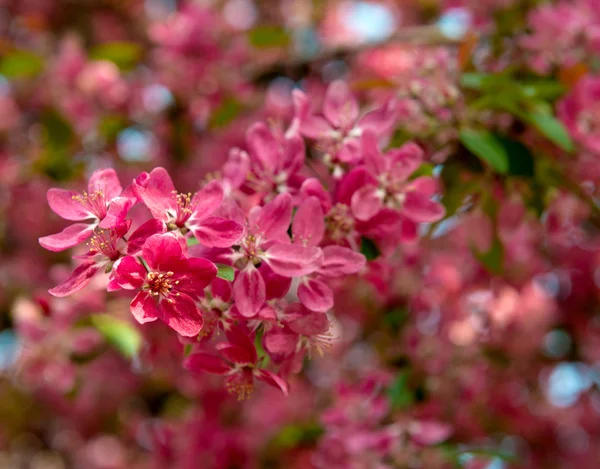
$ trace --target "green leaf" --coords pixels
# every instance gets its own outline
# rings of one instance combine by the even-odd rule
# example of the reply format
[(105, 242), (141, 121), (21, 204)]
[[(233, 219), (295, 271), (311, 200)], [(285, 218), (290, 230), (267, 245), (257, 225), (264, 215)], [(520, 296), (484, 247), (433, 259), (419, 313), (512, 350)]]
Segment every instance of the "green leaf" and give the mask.
[(118, 41), (116, 42), (112, 42), (100, 44), (91, 48), (90, 53), (90, 58), (96, 60), (105, 60), (115, 63), (120, 69), (125, 70), (132, 69), (140, 59), (142, 55), (142, 48), (139, 44), (123, 41)]
[(249, 41), (252, 46), (259, 48), (280, 47), (284, 47), (288, 45), (290, 41), (290, 37), (286, 30), (278, 26), (270, 25), (262, 25), (264, 26), (259, 26), (249, 31), (248, 36)]
[(573, 142), (567, 130), (562, 123), (551, 114), (537, 111), (530, 113), (526, 113), (524, 116), (539, 132), (551, 141), (567, 152), (572, 152), (574, 148)]
[(490, 248), (487, 252), (478, 252), (475, 248), (471, 248), (474, 255), (485, 268), (491, 273), (495, 275), (501, 274), (503, 270), (504, 256), (504, 247), (498, 237), (495, 237)]
[(482, 160), (488, 163), (496, 171), (503, 174), (507, 172), (509, 167), (509, 160), (505, 149), (500, 143), (494, 135), (486, 131), (478, 131), (470, 129), (463, 129), (460, 133), (460, 141), (466, 148)]
[(213, 113), (210, 118), (209, 127), (213, 129), (225, 127), (227, 125), (237, 117), (243, 109), (243, 107), (235, 98), (226, 98), (223, 102)]
[(231, 282), (234, 280), (234, 270), (231, 266), (220, 264), (216, 264), (218, 269), (217, 277), (225, 280)]
[(23, 50), (19, 50), (8, 53), (0, 62), (0, 74), (9, 79), (14, 78), (31, 78), (36, 76), (43, 70), (44, 64), (42, 57), (34, 53)]
[(380, 255), (380, 251), (374, 242), (366, 237), (361, 237), (361, 246), (360, 251), (366, 258), (369, 261), (376, 259)]
[(137, 355), (142, 344), (142, 338), (140, 333), (134, 326), (127, 322), (116, 318), (107, 314), (97, 314), (91, 316), (92, 324), (99, 330), (109, 343), (115, 347), (124, 357), (131, 358)]
[(525, 96), (536, 99), (547, 100), (553, 100), (558, 98), (566, 92), (566, 88), (562, 83), (552, 80), (540, 80), (524, 83), (521, 85)]
[(535, 168), (533, 155), (528, 147), (517, 141), (504, 136), (496, 135), (496, 138), (500, 144), (504, 147), (508, 157), (508, 174), (515, 176), (533, 177), (535, 173)]
[(388, 390), (388, 396), (394, 409), (404, 408), (409, 406), (414, 402), (414, 397), (408, 386), (408, 380), (409, 376), (407, 371), (401, 371), (396, 378)]
[(410, 177), (411, 181), (419, 177), (426, 176), (432, 176), (434, 168), (433, 164), (427, 163), (423, 163)]

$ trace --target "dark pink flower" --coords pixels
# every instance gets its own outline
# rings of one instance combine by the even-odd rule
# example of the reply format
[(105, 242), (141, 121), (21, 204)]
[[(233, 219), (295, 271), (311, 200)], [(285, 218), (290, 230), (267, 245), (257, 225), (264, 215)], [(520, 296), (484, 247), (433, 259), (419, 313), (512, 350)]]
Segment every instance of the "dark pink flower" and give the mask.
[(314, 115), (310, 108), (310, 103), (306, 95), (301, 90), (294, 90), (295, 117), (288, 132), (288, 136), (299, 133), (318, 142), (318, 146), (325, 154), (326, 162), (357, 163), (361, 158), (360, 144), (359, 139), (363, 132), (369, 130), (380, 136), (387, 134), (391, 129), (396, 119), (395, 102), (392, 100), (382, 107), (368, 113), (359, 119), (359, 104), (345, 81), (335, 81), (328, 86), (323, 105), (322, 115)]
[(147, 268), (134, 256), (123, 257), (115, 267), (114, 280), (121, 288), (129, 290), (140, 290), (131, 303), (131, 311), (138, 322), (145, 323), (160, 319), (183, 336), (196, 336), (203, 327), (203, 317), (196, 303), (204, 288), (210, 284), (217, 274), (217, 267), (208, 260), (199, 258), (186, 258), (180, 239), (174, 233), (152, 235), (144, 244), (140, 256), (145, 262)]
[(219, 182), (211, 181), (205, 187), (194, 194), (177, 192), (169, 175), (164, 168), (159, 167), (154, 169), (150, 174), (145, 174), (135, 180), (134, 186), (141, 199), (155, 218), (163, 221), (169, 230), (179, 230), (185, 235), (189, 229), (200, 243), (208, 247), (228, 247), (236, 243), (243, 234), (243, 227), (237, 222), (218, 217), (212, 216), (219, 208), (224, 197), (223, 190)]
[(185, 367), (193, 371), (226, 376), (225, 385), (229, 393), (237, 396), (239, 400), (247, 399), (253, 391), (255, 378), (281, 390), (284, 395), (288, 394), (288, 384), (274, 373), (260, 368), (257, 352), (252, 339), (241, 328), (236, 326), (226, 332), (228, 343), (219, 343), (216, 347), (221, 356), (201, 352), (190, 355), (185, 362)]
[(444, 215), (445, 211), (442, 205), (430, 199), (437, 191), (437, 181), (431, 177), (419, 177), (413, 180), (408, 179), (422, 163), (422, 151), (416, 144), (408, 143), (397, 149), (392, 149), (384, 156), (378, 149), (376, 137), (371, 133), (365, 133), (362, 138), (362, 142), (364, 165), (357, 168), (348, 174), (348, 178), (359, 176), (363, 178), (365, 184), (352, 195), (351, 202), (352, 211), (358, 220), (366, 221), (374, 217), (384, 208), (389, 208), (400, 212), (415, 223), (432, 222), (440, 220)]
[(48, 203), (53, 211), (66, 220), (75, 221), (92, 220), (85, 223), (76, 223), (66, 228), (60, 233), (40, 238), (39, 242), (45, 248), (52, 251), (61, 251), (72, 247), (91, 237), (95, 228), (108, 229), (114, 228), (123, 223), (129, 210), (136, 200), (134, 196), (124, 193), (116, 173), (113, 169), (102, 169), (94, 172), (88, 184), (88, 190), (82, 193), (56, 188), (50, 189), (47, 194)]

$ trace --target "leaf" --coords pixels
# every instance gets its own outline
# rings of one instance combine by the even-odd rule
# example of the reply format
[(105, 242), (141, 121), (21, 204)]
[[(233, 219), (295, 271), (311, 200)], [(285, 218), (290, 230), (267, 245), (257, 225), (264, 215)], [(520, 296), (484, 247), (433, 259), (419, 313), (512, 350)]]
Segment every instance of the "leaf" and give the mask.
[(463, 129), (460, 133), (460, 141), (466, 148), (478, 157), (491, 165), (493, 169), (500, 173), (507, 173), (509, 166), (509, 160), (506, 151), (494, 135), (486, 131), (477, 131), (470, 129)]
[(248, 36), (249, 41), (252, 46), (259, 48), (280, 47), (284, 47), (288, 45), (290, 41), (290, 37), (286, 30), (278, 26), (270, 25), (262, 25), (264, 26), (259, 26), (249, 31)]
[(44, 64), (42, 57), (32, 52), (22, 50), (19, 50), (8, 53), (0, 62), (0, 74), (9, 79), (14, 78), (32, 78), (39, 74), (43, 70)]
[(112, 42), (100, 44), (91, 48), (90, 53), (90, 58), (96, 60), (105, 60), (115, 63), (121, 70), (127, 70), (133, 68), (140, 59), (142, 55), (142, 49), (140, 45), (135, 43), (123, 41), (115, 41), (117, 42)]
[(543, 135), (551, 141), (567, 152), (573, 152), (574, 148), (573, 142), (567, 130), (562, 123), (551, 114), (537, 111), (530, 113), (525, 113), (523, 117), (529, 122)]
[(535, 168), (533, 155), (528, 147), (517, 141), (504, 136), (496, 135), (496, 138), (500, 144), (504, 147), (508, 157), (508, 174), (515, 176), (533, 177), (535, 173)]
[(480, 252), (472, 247), (472, 251), (474, 255), (485, 268), (491, 273), (497, 275), (501, 274), (503, 270), (504, 256), (504, 247), (498, 237), (495, 237), (490, 248), (487, 252)]
[(409, 376), (407, 371), (401, 371), (396, 378), (388, 390), (388, 396), (394, 409), (403, 408), (407, 407), (413, 403), (414, 397), (408, 386), (408, 380)]
[(243, 107), (235, 98), (226, 98), (223, 102), (213, 113), (210, 118), (209, 127), (213, 129), (224, 127), (237, 117), (243, 109)]
[(234, 270), (231, 266), (220, 264), (216, 264), (218, 269), (217, 277), (225, 280), (231, 282), (234, 280)]
[(433, 174), (434, 167), (432, 164), (428, 163), (424, 163), (413, 173), (412, 173), (409, 179), (413, 180), (419, 177), (426, 176), (432, 176)]
[(365, 237), (361, 237), (361, 246), (360, 251), (366, 258), (369, 261), (376, 259), (381, 254), (375, 243), (371, 240)]
[(140, 333), (134, 326), (129, 323), (106, 314), (97, 314), (91, 316), (92, 323), (111, 345), (112, 344), (124, 357), (131, 358), (137, 355), (142, 344), (142, 338)]

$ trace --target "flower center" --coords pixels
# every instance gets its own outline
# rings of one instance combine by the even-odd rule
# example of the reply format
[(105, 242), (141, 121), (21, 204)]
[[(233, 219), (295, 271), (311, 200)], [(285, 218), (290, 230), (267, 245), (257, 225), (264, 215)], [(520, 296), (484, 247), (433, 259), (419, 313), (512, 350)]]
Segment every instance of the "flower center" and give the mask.
[(113, 261), (117, 260), (120, 256), (120, 255), (117, 245), (120, 236), (113, 230), (96, 230), (95, 234), (87, 244), (90, 246), (90, 251), (101, 254)]
[[(172, 293), (172, 291), (177, 284), (179, 284), (179, 280), (172, 280), (174, 273), (170, 271), (165, 273), (151, 272), (147, 273), (147, 279), (146, 288), (152, 296), (158, 297), (162, 296), (167, 297), (171, 295), (179, 296), (179, 293)], [(167, 301), (172, 302), (174, 301), (168, 297)]]
[(107, 202), (104, 194), (102, 190), (97, 190), (91, 193), (85, 192), (79, 195), (73, 196), (72, 195), (72, 199), (77, 201), (84, 205), (97, 219), (102, 220), (106, 216), (107, 212)]
[(174, 209), (169, 209), (168, 212), (169, 220), (168, 224), (172, 225), (172, 229), (183, 228), (185, 224), (189, 219), (194, 211), (195, 205), (192, 200), (192, 193), (178, 193), (177, 191), (173, 191), (173, 196), (175, 199), (175, 205)]
[(326, 217), (326, 227), (332, 239), (336, 241), (344, 239), (351, 234), (354, 229), (354, 220), (350, 213), (349, 207), (347, 205), (338, 203), (330, 210)]

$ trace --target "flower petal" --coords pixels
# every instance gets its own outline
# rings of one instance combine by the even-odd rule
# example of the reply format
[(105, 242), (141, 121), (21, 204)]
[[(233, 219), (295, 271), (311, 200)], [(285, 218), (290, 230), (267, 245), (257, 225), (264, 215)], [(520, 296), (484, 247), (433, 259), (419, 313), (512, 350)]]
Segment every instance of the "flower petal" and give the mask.
[(94, 261), (89, 261), (78, 266), (73, 272), (68, 279), (59, 285), (49, 290), (49, 293), (57, 297), (65, 297), (80, 290), (86, 286), (101, 267)]
[(216, 180), (212, 180), (203, 188), (194, 195), (192, 203), (194, 212), (190, 218), (190, 223), (198, 222), (207, 218), (213, 214), (219, 207), (223, 199), (224, 195), (223, 189), (220, 182)]
[(238, 273), (233, 285), (233, 291), (236, 305), (241, 315), (248, 318), (256, 315), (266, 299), (266, 289), (264, 281), (261, 275), (253, 265), (249, 264), (246, 268)]
[(152, 214), (154, 218), (163, 219), (167, 219), (166, 211), (175, 206), (176, 200), (174, 196), (175, 188), (171, 179), (167, 171), (161, 167), (157, 167), (145, 178), (139, 178), (134, 181), (135, 188), (137, 193)]
[(254, 371), (254, 374), (257, 379), (276, 388), (280, 389), (285, 396), (287, 396), (289, 392), (289, 388), (286, 382), (278, 376), (272, 372), (265, 370), (259, 369)]
[(267, 239), (277, 239), (286, 234), (291, 222), (292, 214), (292, 196), (288, 193), (284, 193), (277, 196), (263, 207), (258, 214), (254, 222), (258, 231), (262, 233)]
[(180, 296), (172, 297), (173, 302), (163, 299), (159, 304), (159, 311), (160, 319), (182, 336), (187, 337), (194, 337), (198, 335), (204, 325), (204, 321), (201, 313), (193, 299), (184, 294), (180, 294)]
[(294, 244), (275, 244), (269, 248), (265, 255), (265, 259), (273, 271), (280, 275), (288, 277), (297, 277), (310, 274), (319, 268), (324, 257), (320, 248), (309, 246), (302, 246)]
[(355, 274), (361, 270), (366, 265), (366, 260), (365, 256), (346, 247), (333, 245), (322, 248), (324, 257), (322, 266), (319, 270), (319, 274), (330, 277), (337, 277)]
[(225, 375), (232, 369), (220, 358), (214, 355), (203, 353), (195, 353), (187, 357), (184, 362), (184, 367), (189, 370), (195, 372), (204, 372), (217, 375)]
[(218, 247), (222, 248), (229, 247), (237, 243), (244, 234), (244, 227), (235, 221), (217, 217), (210, 217), (195, 225), (190, 225), (190, 229), (198, 241), (207, 247)]
[(264, 168), (268, 168), (274, 170), (278, 168), (280, 163), (279, 158), (279, 144), (271, 132), (265, 124), (261, 122), (258, 122), (251, 126), (247, 133), (247, 143), (249, 150), (251, 156), (261, 163)]
[(311, 196), (301, 203), (294, 216), (292, 227), (292, 233), (294, 237), (294, 243), (300, 244), (306, 246), (318, 246), (324, 236), (325, 228), (324, 216), (319, 199), (317, 197)]
[(347, 127), (353, 124), (358, 117), (359, 110), (357, 99), (353, 96), (347, 83), (341, 80), (337, 80), (330, 84), (326, 92), (323, 108), (323, 113), (328, 121), (338, 128)]
[(135, 296), (130, 305), (131, 312), (135, 319), (141, 324), (155, 321), (159, 317), (156, 300), (146, 292), (141, 291)]
[(118, 197), (113, 199), (109, 206), (106, 214), (98, 226), (103, 229), (108, 229), (113, 228), (123, 223), (126, 218), (130, 208), (133, 206), (133, 199), (122, 197)]
[(170, 233), (156, 234), (148, 238), (142, 249), (142, 254), (151, 269), (159, 270), (161, 265), (166, 264), (173, 263), (181, 259), (182, 255), (182, 247), (176, 235)]
[(41, 246), (48, 250), (56, 252), (62, 251), (68, 249), (77, 245), (89, 238), (93, 233), (94, 229), (94, 225), (82, 223), (77, 223), (69, 226), (59, 233), (40, 238), (38, 239)]
[(378, 192), (376, 186), (368, 185), (361, 188), (354, 193), (351, 200), (351, 206), (353, 214), (358, 220), (365, 221), (370, 219), (380, 211), (382, 207), (382, 197)]
[(416, 222), (425, 223), (434, 222), (439, 220), (445, 216), (445, 210), (443, 206), (437, 202), (430, 200), (429, 196), (420, 192), (410, 191), (406, 193), (406, 195), (402, 210), (407, 217)]
[(280, 363), (288, 357), (294, 354), (299, 339), (298, 334), (292, 331), (288, 328), (272, 327), (264, 334), (262, 342), (264, 349), (275, 363)]
[(121, 195), (122, 189), (118, 176), (115, 170), (111, 168), (107, 168), (94, 171), (94, 172), (90, 178), (88, 185), (88, 191), (90, 194), (96, 191), (102, 191), (106, 200), (109, 201)]
[(80, 201), (75, 199), (81, 195), (74, 191), (70, 191), (56, 188), (48, 189), (47, 196), (47, 200), (52, 211), (64, 219), (72, 221), (79, 221), (96, 217)]
[(308, 279), (298, 285), (298, 297), (304, 306), (313, 311), (321, 312), (325, 312), (331, 309), (334, 304), (333, 292), (328, 285), (321, 281), (316, 279)]
[(140, 252), (144, 244), (149, 237), (155, 234), (163, 233), (165, 229), (164, 223), (160, 220), (156, 219), (150, 219), (144, 223), (132, 233), (127, 242), (127, 253), (132, 255)]
[(113, 280), (124, 289), (131, 290), (141, 288), (144, 283), (147, 272), (141, 264), (132, 256), (126, 256), (118, 261), (113, 269)]

